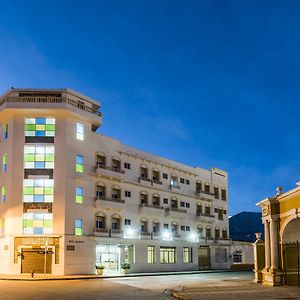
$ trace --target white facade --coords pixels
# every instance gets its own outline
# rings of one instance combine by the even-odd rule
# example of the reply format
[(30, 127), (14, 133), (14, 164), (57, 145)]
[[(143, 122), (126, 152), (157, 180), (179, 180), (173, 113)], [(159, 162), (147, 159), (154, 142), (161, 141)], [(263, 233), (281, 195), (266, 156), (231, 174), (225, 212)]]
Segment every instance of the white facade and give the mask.
[(70, 90), (45, 90), (11, 89), (0, 100), (0, 113), (1, 133), (0, 154), (2, 165), (0, 174), (1, 198), (0, 208), (1, 224), (0, 255), (0, 273), (24, 274), (31, 269), (42, 273), (45, 259), (48, 273), (57, 274), (95, 274), (95, 264), (103, 264), (106, 272), (120, 272), (121, 263), (131, 263), (130, 272), (144, 272), (190, 270), (209, 268), (229, 268), (231, 264), (227, 209), (228, 205), (228, 182), (227, 173), (215, 168), (208, 170), (191, 167), (126, 146), (118, 141), (95, 132), (101, 125), (101, 115), (98, 102)]

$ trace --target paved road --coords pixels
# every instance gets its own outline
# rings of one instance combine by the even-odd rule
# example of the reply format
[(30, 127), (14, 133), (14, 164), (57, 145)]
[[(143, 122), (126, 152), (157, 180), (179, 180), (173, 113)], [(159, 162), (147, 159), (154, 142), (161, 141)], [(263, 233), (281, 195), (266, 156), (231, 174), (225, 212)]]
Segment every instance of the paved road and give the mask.
[(96, 299), (107, 300), (125, 299), (128, 300), (169, 300), (172, 298), (162, 293), (166, 289), (184, 289), (180, 294), (187, 297), (191, 300), (222, 299), (286, 299), (300, 299), (300, 288), (270, 287), (264, 287), (252, 283), (253, 275), (251, 272), (242, 272), (240, 273), (217, 273), (185, 275), (159, 276), (150, 276), (130, 278), (129, 277), (105, 279), (83, 280), (53, 281), (0, 281), (0, 300), (28, 299), (33, 300), (39, 299), (44, 300), (70, 300), (85, 299), (92, 300)]

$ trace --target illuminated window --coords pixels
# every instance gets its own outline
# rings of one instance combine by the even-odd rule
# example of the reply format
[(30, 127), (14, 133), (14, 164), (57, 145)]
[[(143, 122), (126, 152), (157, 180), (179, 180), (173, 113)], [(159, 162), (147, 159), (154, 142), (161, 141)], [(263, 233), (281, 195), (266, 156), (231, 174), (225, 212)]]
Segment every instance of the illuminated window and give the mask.
[(4, 154), (2, 160), (2, 171), (5, 172), (7, 171), (8, 155), (7, 154)]
[(76, 219), (75, 222), (75, 235), (82, 236), (83, 234), (83, 220), (81, 219)]
[(23, 202), (53, 202), (54, 186), (54, 180), (52, 179), (24, 179), (23, 184)]
[(23, 234), (52, 234), (53, 228), (53, 214), (49, 213), (24, 213), (23, 216)]
[(76, 172), (82, 173), (83, 171), (84, 173), (84, 157), (81, 155), (76, 155)]
[(55, 135), (55, 119), (53, 118), (25, 118), (25, 136), (48, 137), (54, 137)]
[(183, 247), (183, 263), (191, 263), (192, 261), (192, 248), (187, 247)]
[(84, 139), (84, 125), (80, 123), (77, 123), (76, 128), (76, 138), (79, 140), (83, 141)]
[(160, 247), (160, 263), (175, 263), (176, 261), (176, 248), (174, 247)]
[(155, 246), (148, 246), (147, 249), (147, 262), (150, 263), (155, 263)]
[(82, 204), (84, 199), (84, 191), (83, 187), (77, 186), (76, 189), (76, 203), (78, 203)]
[(54, 146), (44, 146), (26, 145), (24, 148), (24, 168), (27, 169), (53, 169), (54, 167), (54, 157), (55, 159), (54, 150)]
[(6, 186), (2, 186), (1, 193), (2, 204), (3, 203), (7, 202), (6, 201), (7, 187)]
[(8, 139), (8, 124), (5, 124), (3, 127), (3, 137), (5, 140)]

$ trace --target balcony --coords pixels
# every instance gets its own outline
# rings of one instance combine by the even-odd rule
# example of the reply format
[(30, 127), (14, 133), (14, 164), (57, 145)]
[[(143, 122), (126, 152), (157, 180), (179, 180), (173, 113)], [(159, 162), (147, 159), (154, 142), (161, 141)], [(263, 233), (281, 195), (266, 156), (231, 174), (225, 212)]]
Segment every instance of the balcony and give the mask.
[(123, 204), (125, 203), (125, 200), (118, 198), (99, 197), (98, 197), (96, 197), (95, 200), (95, 208), (107, 207), (108, 208), (123, 208)]
[(144, 203), (140, 205), (140, 213), (144, 213), (148, 215), (159, 216), (164, 216), (164, 208), (160, 206), (156, 205), (153, 205)]
[(182, 219), (186, 218), (187, 210), (173, 207), (168, 207), (170, 208), (166, 208), (165, 211), (166, 215), (174, 218), (178, 218)]
[(145, 177), (138, 177), (138, 182), (148, 186), (154, 186), (152, 185), (157, 184), (162, 185), (162, 182), (157, 180), (153, 180)]
[(196, 216), (196, 221), (198, 222), (205, 221), (209, 223), (213, 223), (215, 218), (215, 216), (213, 215), (201, 213), (197, 213)]
[(196, 190), (195, 195), (199, 197), (203, 200), (205, 200), (210, 202), (215, 199), (215, 194), (213, 193), (207, 192), (203, 190)]
[(142, 230), (139, 234), (139, 238), (142, 239), (152, 239), (152, 233), (148, 232), (143, 232)]
[(94, 230), (93, 231), (95, 236), (105, 237), (109, 237), (110, 236), (109, 232), (110, 233), (108, 229), (100, 228), (94, 228)]
[(118, 229), (111, 229), (110, 232), (110, 237), (114, 238), (118, 238), (123, 237), (123, 231)]
[(124, 179), (125, 175), (125, 171), (115, 167), (111, 167), (104, 165), (101, 163), (97, 163), (96, 167), (95, 168), (96, 174), (99, 176), (108, 177), (106, 178), (115, 179), (121, 181)]

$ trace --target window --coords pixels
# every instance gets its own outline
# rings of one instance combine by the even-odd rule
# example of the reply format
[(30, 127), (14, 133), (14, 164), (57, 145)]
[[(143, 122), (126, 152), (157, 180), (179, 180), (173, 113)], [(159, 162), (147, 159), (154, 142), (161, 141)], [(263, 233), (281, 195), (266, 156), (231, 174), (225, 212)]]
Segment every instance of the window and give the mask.
[(77, 186), (76, 189), (76, 203), (82, 204), (84, 199), (84, 191), (83, 187), (79, 186)]
[(226, 196), (226, 190), (227, 189), (223, 188), (221, 190), (221, 199), (225, 201), (226, 201), (227, 197)]
[(190, 203), (186, 203), (186, 208), (190, 208)]
[(197, 183), (196, 181), (196, 192), (199, 193), (202, 191), (202, 184), (199, 180)]
[(6, 154), (4, 154), (2, 160), (2, 171), (5, 172), (7, 171), (8, 157), (8, 155)]
[(223, 239), (227, 239), (228, 237), (227, 229), (223, 229), (222, 232), (222, 237)]
[(242, 251), (238, 250), (234, 252), (232, 258), (233, 256), (233, 263), (242, 263)]
[(223, 220), (224, 219), (223, 216), (223, 210), (222, 209), (218, 209), (218, 218), (219, 220)]
[(216, 248), (215, 251), (215, 259), (216, 263), (220, 263), (227, 262), (227, 249), (225, 248)]
[(83, 234), (83, 220), (81, 219), (76, 219), (75, 222), (75, 235), (80, 236), (84, 235)]
[(1, 193), (2, 204), (3, 203), (7, 202), (6, 201), (7, 187), (6, 186), (2, 186)]
[(125, 191), (125, 197), (131, 197), (131, 191)]
[(181, 207), (185, 207), (185, 202), (181, 201), (180, 204)]
[(77, 123), (76, 126), (76, 139), (79, 140), (83, 141), (84, 139), (84, 125), (81, 123)]
[(168, 179), (168, 174), (164, 173), (163, 174), (163, 179)]
[(147, 262), (150, 263), (155, 263), (155, 246), (148, 246), (147, 249)]
[(215, 237), (216, 241), (218, 239), (220, 239), (220, 229), (219, 228), (215, 228)]
[(53, 214), (49, 213), (23, 213), (23, 233), (26, 234), (52, 234), (53, 228)]
[(210, 193), (210, 185), (207, 183), (205, 183), (205, 191), (206, 193)]
[(184, 178), (180, 178), (180, 183), (185, 183), (185, 182)]
[(185, 231), (185, 226), (182, 225), (181, 227), (181, 231)]
[(168, 198), (163, 198), (163, 204), (168, 204)]
[(26, 137), (30, 136), (43, 137), (54, 137), (55, 135), (55, 119), (53, 118), (25, 118), (25, 135)]
[(175, 263), (176, 261), (176, 257), (175, 259), (176, 253), (176, 248), (174, 247), (160, 247), (160, 263), (167, 264), (171, 263)]
[(84, 172), (84, 157), (81, 155), (76, 155), (76, 172), (80, 173)]
[(99, 229), (105, 229), (105, 217), (103, 216), (97, 216), (96, 219), (96, 228)]
[(176, 177), (172, 177), (171, 180), (171, 186), (174, 187), (178, 187), (178, 178)]
[(125, 224), (126, 225), (131, 225), (131, 220), (130, 219), (126, 219), (124, 220)]
[(216, 185), (214, 188), (214, 195), (216, 199), (219, 199), (219, 189)]
[(3, 137), (6, 141), (8, 138), (8, 124), (5, 124), (3, 127)]
[(164, 229), (168, 229), (169, 228), (169, 224), (164, 224)]
[(203, 213), (202, 206), (201, 204), (197, 204), (197, 208), (196, 212), (197, 216), (199, 216)]
[(186, 226), (186, 231), (190, 231), (190, 226)]
[(186, 184), (189, 185), (190, 183), (190, 182), (187, 178), (186, 180)]
[(52, 179), (24, 179), (23, 182), (23, 203), (40, 202), (51, 203), (53, 202), (54, 194), (54, 180)]
[(210, 206), (205, 206), (205, 215), (210, 215), (210, 211), (211, 212)]
[(131, 167), (130, 163), (126, 163), (125, 161), (124, 166), (124, 168), (127, 169), (131, 169)]
[(211, 237), (211, 229), (212, 228), (208, 227), (206, 229), (206, 237), (210, 239)]
[(191, 263), (192, 261), (192, 248), (187, 247), (183, 247), (183, 263)]
[(54, 161), (55, 157), (54, 150), (54, 146), (49, 146), (51, 145), (45, 146), (30, 146), (26, 145), (25, 147), (24, 145), (24, 168), (27, 169), (54, 169)]

